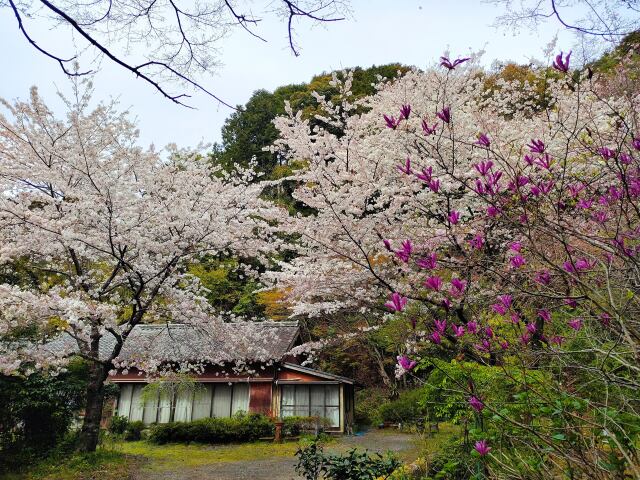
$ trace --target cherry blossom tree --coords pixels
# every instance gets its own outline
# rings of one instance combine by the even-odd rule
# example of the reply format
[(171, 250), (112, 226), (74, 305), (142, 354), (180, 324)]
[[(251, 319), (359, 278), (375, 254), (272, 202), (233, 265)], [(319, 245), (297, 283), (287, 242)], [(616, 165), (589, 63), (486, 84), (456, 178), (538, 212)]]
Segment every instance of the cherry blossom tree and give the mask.
[[(201, 255), (233, 251), (257, 257), (266, 250), (269, 228), (262, 220), (271, 217), (273, 208), (259, 199), (260, 185), (249, 183), (249, 171), (232, 177), (211, 169), (195, 154), (174, 150), (165, 160), (152, 148), (145, 151), (136, 144), (138, 133), (134, 124), (110, 102), (90, 110), (88, 93), (78, 84), (75, 97), (67, 102), (68, 112), (64, 119), (56, 118), (33, 87), (29, 101), (3, 102), (8, 114), (0, 117), (0, 259), (5, 263), (19, 260), (40, 280), (26, 285), (0, 285), (0, 337), (14, 338), (13, 333), (35, 328), (41, 341), (3, 343), (0, 368), (7, 375), (26, 365), (30, 368), (62, 367), (70, 356), (78, 354), (88, 361), (89, 371), (85, 415), (78, 448), (87, 452), (96, 448), (104, 394), (104, 384), (110, 371), (119, 366), (118, 357), (136, 326), (145, 321), (176, 321), (207, 329), (220, 320), (211, 317), (194, 279), (186, 274), (185, 264)], [(75, 339), (67, 349), (52, 349), (50, 341), (63, 333)], [(149, 368), (153, 359), (145, 359)]]
[[(371, 316), (381, 309), (413, 319), (413, 331), (407, 338), (405, 355), (398, 356), (398, 376), (440, 368), (449, 378), (449, 390), (466, 398), (476, 421), (473, 430), (479, 477), (548, 478), (561, 474), (609, 478), (614, 472), (640, 478), (637, 444), (640, 324), (638, 260), (640, 173), (638, 96), (603, 96), (600, 81), (589, 72), (571, 72), (569, 54), (559, 54), (538, 73), (545, 84), (542, 93), (529, 83), (500, 81), (495, 89), (487, 90), (483, 73), (472, 59), (443, 59), (438, 69), (411, 72), (395, 82), (381, 82), (378, 94), (357, 103), (350, 100), (348, 75), (343, 82), (343, 97), (334, 102), (318, 97), (326, 112), (321, 125), (311, 130), (301, 115), (294, 112), (276, 122), (282, 137), (276, 146), (292, 158), (308, 162), (294, 177), (300, 183), (294, 197), (313, 208), (317, 214), (288, 219), (287, 230), (299, 233), (299, 258), (277, 275), (277, 281), (290, 288), (299, 314), (315, 314), (350, 308), (369, 309)], [(480, 383), (475, 365), (483, 365), (501, 372), (501, 382), (508, 384), (509, 399), (494, 399), (496, 385)], [(459, 370), (454, 376), (435, 359), (447, 353)]]

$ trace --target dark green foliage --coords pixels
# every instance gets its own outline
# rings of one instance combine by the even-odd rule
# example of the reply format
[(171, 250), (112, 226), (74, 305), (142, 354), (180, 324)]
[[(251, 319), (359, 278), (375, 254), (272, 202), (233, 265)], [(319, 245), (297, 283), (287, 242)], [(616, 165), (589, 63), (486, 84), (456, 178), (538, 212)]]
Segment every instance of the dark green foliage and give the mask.
[(62, 440), (69, 429), (76, 413), (83, 406), (86, 377), (86, 368), (82, 362), (71, 362), (68, 371), (53, 377), (45, 372), (38, 372), (25, 376), (0, 376), (0, 471), (14, 462), (21, 463), (32, 456), (41, 456), (53, 448)]
[(474, 466), (478, 462), (469, 453), (469, 447), (466, 447), (460, 439), (454, 439), (444, 445), (440, 451), (429, 463), (426, 478), (428, 480), (465, 480), (471, 478), (474, 470)]
[(391, 454), (382, 455), (377, 453), (373, 455), (353, 449), (342, 455), (325, 455), (316, 441), (307, 446), (301, 448), (295, 453), (299, 460), (295, 470), (307, 480), (317, 480), (322, 472), (324, 479), (341, 480), (373, 480), (379, 478), (386, 478), (400, 466), (401, 462)]
[[(257, 171), (263, 173), (269, 178), (281, 178), (287, 172), (277, 168), (285, 166), (283, 160), (276, 153), (266, 152), (262, 148), (269, 146), (277, 139), (278, 133), (272, 122), (277, 116), (285, 114), (285, 101), (289, 101), (294, 111), (302, 110), (306, 118), (312, 118), (316, 112), (317, 104), (311, 92), (316, 91), (321, 94), (331, 96), (338, 95), (338, 90), (330, 85), (331, 74), (324, 73), (315, 77), (307, 84), (288, 85), (278, 88), (272, 93), (265, 90), (259, 90), (254, 93), (245, 106), (240, 108), (227, 119), (222, 129), (222, 145), (217, 145), (211, 153), (211, 160), (227, 171), (232, 171), (235, 166), (247, 167), (254, 158), (257, 163)], [(375, 66), (365, 69), (358, 67), (354, 69), (354, 78), (352, 90), (354, 96), (361, 97), (375, 93), (372, 84), (377, 83), (377, 77), (394, 78), (400, 72), (409, 70), (398, 63), (381, 66)]]
[(132, 422), (127, 422), (124, 433), (124, 439), (130, 441), (136, 441), (141, 439), (141, 434), (145, 427), (144, 423), (141, 421), (134, 421)]
[(123, 416), (115, 416), (111, 418), (110, 423), (108, 428), (109, 432), (115, 435), (120, 435), (124, 433), (127, 428), (129, 422), (127, 417)]
[(239, 415), (229, 418), (208, 418), (190, 422), (177, 422), (152, 425), (149, 434), (149, 441), (160, 444), (176, 442), (193, 442), (219, 444), (237, 442), (254, 441), (264, 437), (272, 436), (274, 432), (274, 424), (268, 417), (258, 414)]
[(379, 413), (383, 421), (390, 422), (408, 424), (415, 423), (420, 419), (425, 417), (426, 409), (422, 406), (421, 401), (424, 397), (424, 392), (420, 389), (415, 390), (409, 390), (401, 393), (397, 399), (381, 405)]

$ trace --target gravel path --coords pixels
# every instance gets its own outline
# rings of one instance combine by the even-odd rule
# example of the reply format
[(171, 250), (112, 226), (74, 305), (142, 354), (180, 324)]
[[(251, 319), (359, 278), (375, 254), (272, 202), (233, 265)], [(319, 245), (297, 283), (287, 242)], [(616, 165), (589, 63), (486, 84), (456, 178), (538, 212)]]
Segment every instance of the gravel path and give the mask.
[[(274, 457), (269, 459), (239, 461), (235, 462), (223, 462), (175, 471), (170, 470), (162, 471), (145, 469), (138, 474), (135, 480), (298, 480), (302, 479), (295, 474), (296, 459), (291, 457)], [(401, 455), (410, 453), (414, 448), (413, 436), (396, 432), (382, 431), (371, 431), (362, 436), (352, 436), (344, 437), (324, 449), (329, 453), (343, 452), (354, 447), (382, 453), (389, 450), (396, 452)]]

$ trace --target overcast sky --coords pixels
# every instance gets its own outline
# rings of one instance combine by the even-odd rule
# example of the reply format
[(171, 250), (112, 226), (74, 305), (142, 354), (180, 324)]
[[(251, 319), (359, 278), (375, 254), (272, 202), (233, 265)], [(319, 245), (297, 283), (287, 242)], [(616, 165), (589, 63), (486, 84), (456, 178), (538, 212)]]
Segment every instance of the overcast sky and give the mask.
[[(256, 89), (272, 90), (281, 85), (309, 81), (313, 75), (326, 71), (356, 66), (364, 67), (394, 62), (423, 67), (431, 65), (448, 48), (453, 57), (485, 48), (484, 62), (488, 65), (494, 60), (525, 63), (533, 58), (542, 59), (543, 48), (559, 33), (558, 49), (569, 49), (574, 42), (573, 37), (553, 23), (533, 32), (526, 29), (517, 34), (491, 27), (500, 9), (476, 0), (352, 0), (352, 17), (342, 22), (313, 27), (308, 23), (299, 24), (296, 29), (301, 55), (295, 58), (288, 48), (285, 25), (274, 18), (264, 18), (259, 33), (270, 41), (266, 45), (239, 29), (223, 42), (221, 56), (222, 66), (216, 76), (203, 80), (205, 86), (231, 104), (244, 104)], [(123, 108), (128, 108), (137, 119), (140, 129), (140, 144), (147, 145), (153, 143), (159, 148), (173, 141), (183, 147), (219, 140), (221, 126), (231, 111), (205, 96), (197, 96), (192, 101), (198, 110), (190, 110), (171, 103), (130, 73), (105, 62), (94, 79), (97, 99), (118, 98)], [(37, 85), (45, 99), (56, 106), (55, 88), (68, 91), (68, 81), (55, 62), (36, 52), (18, 32), (15, 18), (9, 8), (0, 9), (0, 58), (1, 66), (0, 95), (6, 99), (27, 98), (30, 85)], [(31, 22), (32, 34), (38, 41), (63, 56), (70, 52), (67, 32), (49, 31), (39, 24)]]

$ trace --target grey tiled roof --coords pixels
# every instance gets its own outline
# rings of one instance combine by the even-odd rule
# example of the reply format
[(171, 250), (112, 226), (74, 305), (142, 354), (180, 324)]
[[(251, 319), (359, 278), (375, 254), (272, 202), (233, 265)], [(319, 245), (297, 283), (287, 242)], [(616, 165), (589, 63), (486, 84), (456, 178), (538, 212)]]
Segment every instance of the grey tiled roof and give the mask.
[[(297, 337), (299, 329), (297, 322), (242, 322), (218, 323), (205, 328), (183, 324), (139, 325), (134, 328), (117, 359), (127, 362), (145, 358), (153, 358), (158, 360), (182, 362), (187, 361), (208, 361), (217, 362), (281, 360), (290, 349)], [(78, 349), (76, 342), (69, 334), (65, 333), (46, 344), (46, 348), (58, 355)], [(100, 358), (106, 358), (115, 346), (115, 337), (107, 331), (100, 341)]]

